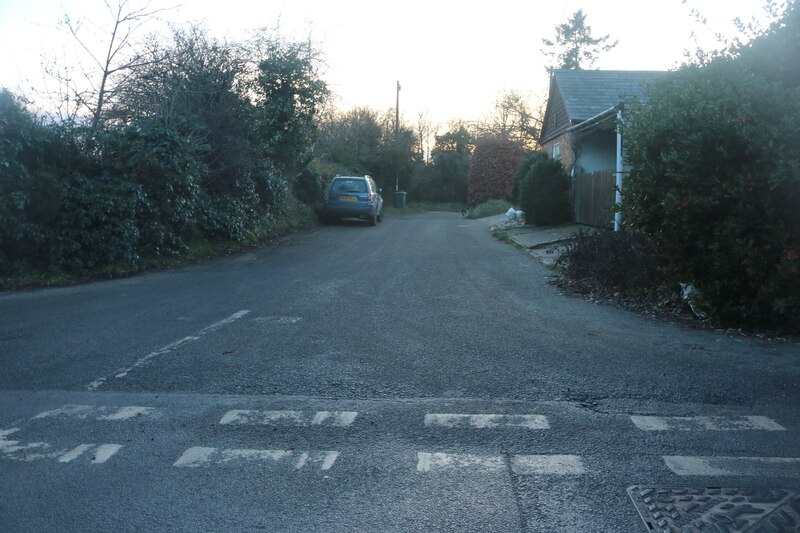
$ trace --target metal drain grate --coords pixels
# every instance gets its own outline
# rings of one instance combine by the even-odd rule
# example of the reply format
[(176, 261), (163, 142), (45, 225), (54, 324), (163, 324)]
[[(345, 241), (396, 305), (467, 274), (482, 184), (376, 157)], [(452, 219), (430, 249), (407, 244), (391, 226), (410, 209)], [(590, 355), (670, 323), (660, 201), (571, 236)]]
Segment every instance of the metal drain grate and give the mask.
[(645, 524), (648, 532), (667, 533), (775, 533), (800, 532), (800, 491), (785, 489), (707, 488), (687, 488), (634, 486), (629, 488), (628, 492)]

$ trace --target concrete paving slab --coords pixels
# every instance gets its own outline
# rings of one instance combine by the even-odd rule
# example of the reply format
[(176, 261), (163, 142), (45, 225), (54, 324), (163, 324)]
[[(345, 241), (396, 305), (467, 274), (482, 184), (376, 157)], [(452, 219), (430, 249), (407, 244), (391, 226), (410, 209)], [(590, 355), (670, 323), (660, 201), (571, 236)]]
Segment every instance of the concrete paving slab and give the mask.
[(524, 226), (507, 230), (510, 238), (522, 247), (530, 249), (548, 245), (563, 241), (571, 237), (584, 227), (576, 224), (564, 224), (566, 225), (541, 227), (535, 226)]

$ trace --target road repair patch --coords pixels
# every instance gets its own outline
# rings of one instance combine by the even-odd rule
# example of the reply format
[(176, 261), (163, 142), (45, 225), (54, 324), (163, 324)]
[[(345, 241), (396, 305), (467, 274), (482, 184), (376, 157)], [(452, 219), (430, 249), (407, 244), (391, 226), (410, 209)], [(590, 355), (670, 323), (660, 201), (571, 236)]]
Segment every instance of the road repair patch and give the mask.
[(632, 486), (627, 490), (645, 524), (648, 532), (669, 533), (740, 533), (751, 532), (776, 533), (800, 530), (800, 492), (786, 489), (706, 488), (684, 488)]

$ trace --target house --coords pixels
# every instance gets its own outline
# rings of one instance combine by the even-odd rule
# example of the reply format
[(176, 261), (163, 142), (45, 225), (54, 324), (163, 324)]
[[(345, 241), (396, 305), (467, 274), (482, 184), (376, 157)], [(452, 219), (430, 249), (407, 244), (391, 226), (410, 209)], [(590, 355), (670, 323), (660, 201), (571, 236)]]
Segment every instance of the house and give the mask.
[(548, 100), (541, 131), (540, 143), (550, 156), (560, 160), (572, 179), (573, 218), (578, 223), (600, 226), (610, 225), (614, 217), (612, 205), (619, 200), (615, 193), (621, 184), (622, 168), (622, 136), (618, 134), (616, 126), (622, 118), (625, 102), (646, 99), (646, 86), (653, 83), (667, 73), (660, 71), (555, 70), (551, 76)]

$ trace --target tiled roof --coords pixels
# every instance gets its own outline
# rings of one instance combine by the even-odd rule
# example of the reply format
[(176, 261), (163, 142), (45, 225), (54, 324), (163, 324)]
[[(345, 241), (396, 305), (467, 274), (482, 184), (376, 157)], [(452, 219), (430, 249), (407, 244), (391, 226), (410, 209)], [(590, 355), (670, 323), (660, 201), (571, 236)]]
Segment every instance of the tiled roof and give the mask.
[(645, 86), (654, 82), (666, 73), (665, 71), (632, 71), (588, 70), (555, 70), (554, 75), (556, 83), (564, 101), (569, 119), (575, 123), (591, 118), (630, 98), (642, 100), (645, 96)]

